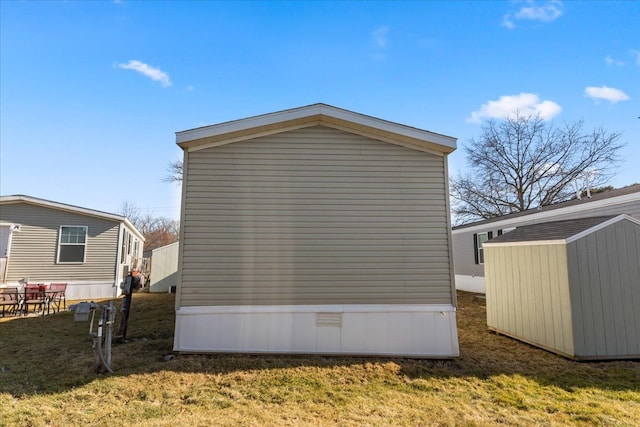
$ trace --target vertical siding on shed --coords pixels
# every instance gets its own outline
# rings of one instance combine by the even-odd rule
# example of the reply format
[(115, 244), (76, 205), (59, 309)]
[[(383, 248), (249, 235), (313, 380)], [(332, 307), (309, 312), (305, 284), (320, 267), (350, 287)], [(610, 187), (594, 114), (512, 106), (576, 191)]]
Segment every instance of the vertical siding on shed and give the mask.
[(453, 304), (448, 238), (444, 157), (417, 151), (320, 126), (187, 153), (188, 161), (183, 199), (183, 233), (181, 246), (179, 306), (310, 304), (434, 304)]
[(177, 286), (177, 280), (179, 242), (178, 242), (152, 250), (151, 263), (151, 282), (149, 288), (150, 292), (167, 292), (171, 286)]
[[(16, 223), (21, 225), (20, 231), (14, 232), (12, 236), (10, 257), (8, 263), (6, 282), (17, 282), (27, 277), (33, 282), (70, 281), (95, 281), (114, 282), (119, 224), (116, 222), (26, 203), (2, 204), (0, 216), (2, 221)], [(85, 262), (81, 264), (56, 264), (59, 233), (60, 225), (69, 225), (88, 226), (88, 233), (85, 257)]]
[(629, 221), (619, 221), (603, 229), (568, 244), (569, 271), (572, 290), (573, 305), (577, 307), (573, 314), (576, 348), (576, 356), (591, 357), (604, 357), (640, 355), (640, 280), (640, 227)]
[(565, 245), (548, 245), (496, 246), (485, 246), (487, 321), (489, 327), (498, 331), (561, 353), (572, 355), (574, 350), (570, 299)]

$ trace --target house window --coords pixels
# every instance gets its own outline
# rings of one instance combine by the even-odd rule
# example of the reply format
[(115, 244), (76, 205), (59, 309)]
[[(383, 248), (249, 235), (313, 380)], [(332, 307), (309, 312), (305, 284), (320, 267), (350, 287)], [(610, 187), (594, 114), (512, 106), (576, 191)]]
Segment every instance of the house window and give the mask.
[(61, 226), (59, 234), (58, 257), (58, 263), (83, 263), (85, 260), (85, 253), (87, 240), (88, 226)]
[(483, 243), (489, 240), (493, 237), (493, 232), (489, 231), (489, 232), (474, 234), (474, 246), (475, 264), (484, 264), (484, 260)]

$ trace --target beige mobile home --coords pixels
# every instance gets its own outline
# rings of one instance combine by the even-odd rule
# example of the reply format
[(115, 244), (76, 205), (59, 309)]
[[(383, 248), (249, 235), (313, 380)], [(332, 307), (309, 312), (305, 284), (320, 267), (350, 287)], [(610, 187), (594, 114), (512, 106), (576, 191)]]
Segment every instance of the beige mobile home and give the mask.
[(485, 243), (487, 321), (489, 328), (501, 333), (574, 359), (613, 359), (640, 358), (640, 221), (627, 215), (619, 215), (552, 222), (523, 227)]
[(99, 211), (23, 195), (0, 196), (0, 253), (2, 286), (20, 286), (27, 282), (40, 283), (62, 282), (67, 283), (66, 299), (89, 299), (114, 297), (120, 293), (119, 285), (128, 272), (142, 256), (144, 237), (125, 217)]
[(451, 357), (459, 355), (456, 325), (456, 302), (453, 278), (447, 175), (447, 156), (457, 146), (454, 138), (317, 103), (308, 106), (177, 133), (177, 142), (184, 151), (184, 173), (174, 350), (185, 352), (253, 352), (399, 355), (421, 357)]

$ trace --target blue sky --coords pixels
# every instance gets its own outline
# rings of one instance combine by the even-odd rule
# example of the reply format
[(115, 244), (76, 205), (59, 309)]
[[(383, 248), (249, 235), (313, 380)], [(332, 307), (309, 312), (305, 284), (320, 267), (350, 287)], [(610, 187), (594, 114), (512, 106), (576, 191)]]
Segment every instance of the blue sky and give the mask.
[(179, 186), (162, 182), (168, 162), (181, 158), (181, 151), (175, 144), (175, 132), (206, 125), (320, 102), (458, 138), (459, 149), (450, 156), (450, 173), (464, 170), (466, 163), (462, 145), (479, 134), (482, 120), (514, 112), (537, 112), (559, 124), (584, 119), (586, 129), (597, 127), (623, 132), (623, 162), (612, 184), (618, 188), (640, 180), (640, 2), (571, 2), (547, 1), (475, 2), (208, 2), (64, 1), (18, 2), (0, 1), (0, 195), (23, 194), (117, 213), (125, 200), (137, 204), (143, 213), (179, 218)]

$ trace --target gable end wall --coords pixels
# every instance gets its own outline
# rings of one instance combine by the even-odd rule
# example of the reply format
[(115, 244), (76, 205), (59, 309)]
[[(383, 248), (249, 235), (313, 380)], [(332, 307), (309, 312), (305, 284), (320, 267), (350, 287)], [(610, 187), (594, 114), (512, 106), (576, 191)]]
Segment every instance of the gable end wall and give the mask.
[(445, 168), (446, 157), (417, 151), (330, 128), (317, 126), (186, 153), (186, 176), (183, 193), (183, 206), (179, 306), (319, 304), (453, 304), (448, 238)]

